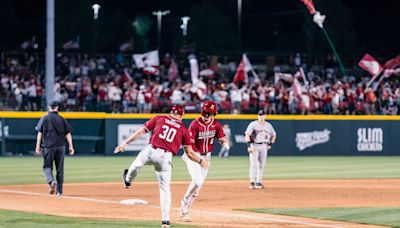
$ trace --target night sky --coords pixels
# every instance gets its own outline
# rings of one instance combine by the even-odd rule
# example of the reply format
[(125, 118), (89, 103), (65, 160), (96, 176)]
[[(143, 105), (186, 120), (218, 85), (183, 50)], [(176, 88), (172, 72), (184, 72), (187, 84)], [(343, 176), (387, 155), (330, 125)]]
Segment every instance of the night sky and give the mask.
[[(381, 58), (390, 58), (400, 53), (398, 31), (400, 19), (398, 18), (399, 2), (386, 0), (379, 1), (373, 0), (365, 0), (361, 1), (351, 0), (342, 0), (343, 4), (349, 8), (353, 15), (354, 21), (354, 29), (357, 35), (361, 49)], [(306, 13), (304, 5), (298, 0), (281, 0), (277, 1), (249, 0), (243, 0), (243, 5), (242, 16), (243, 20), (242, 25), (243, 43), (246, 48), (253, 51), (257, 50), (262, 51), (275, 51), (271, 44), (271, 33), (273, 33), (271, 24), (278, 25), (278, 30), (284, 32), (290, 32), (292, 28), (288, 24), (292, 26), (301, 26), (301, 24), (296, 24), (297, 18), (302, 16)], [(171, 1), (161, 0), (144, 1), (122, 0), (100, 0), (91, 2), (101, 4), (100, 19), (105, 21), (114, 16), (113, 12), (120, 10), (127, 12), (132, 21), (138, 14), (151, 15), (151, 12), (159, 9), (164, 10), (168, 9), (171, 10), (171, 14), (165, 17), (164, 24), (168, 33), (168, 26), (175, 25), (180, 21), (180, 17), (188, 14), (190, 8), (196, 3), (200, 2), (200, 0)], [(25, 1), (19, 0), (9, 1), (19, 21), (14, 25), (22, 30), (16, 38), (9, 34), (11, 40), (23, 40), (32, 35), (45, 32), (46, 0)], [(220, 9), (232, 22), (233, 28), (237, 29), (237, 4), (236, 0), (214, 0)], [(318, 9), (318, 1), (314, 0), (315, 4)], [(67, 1), (78, 2), (78, 0), (69, 0)], [(56, 5), (60, 0), (56, 0)], [(329, 20), (329, 14), (326, 19)], [(330, 31), (331, 34), (336, 31)], [(154, 20), (153, 26), (156, 24)], [(154, 35), (151, 39), (155, 39)]]

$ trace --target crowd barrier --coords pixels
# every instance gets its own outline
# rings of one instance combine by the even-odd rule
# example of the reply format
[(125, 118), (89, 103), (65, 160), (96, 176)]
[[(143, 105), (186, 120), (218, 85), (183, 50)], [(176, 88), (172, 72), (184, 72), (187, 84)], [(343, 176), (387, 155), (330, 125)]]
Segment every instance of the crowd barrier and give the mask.
[[(400, 155), (400, 141), (398, 137), (400, 133), (400, 116), (350, 116), (316, 115), (303, 116), (287, 115), (270, 115), (266, 118), (274, 127), (277, 133), (277, 140), (269, 152), (270, 155), (297, 156), (307, 155), (312, 156), (327, 156)], [(115, 147), (150, 118), (157, 114), (117, 114), (95, 113), (60, 113), (72, 124), (75, 149), (78, 155), (87, 155), (91, 154), (102, 155), (112, 155)], [(0, 142), (2, 155), (15, 154), (33, 154), (36, 137), (35, 127), (40, 117), (46, 113), (42, 112), (0, 112)], [(232, 134), (233, 145), (230, 152), (231, 155), (247, 155), (247, 145), (244, 139), (244, 132), (248, 124), (257, 118), (257, 115), (221, 115), (216, 118), (223, 124), (229, 124)], [(148, 144), (149, 133), (135, 142), (128, 146), (126, 155), (134, 155)], [(200, 115), (188, 113), (183, 121), (187, 127), (192, 120)], [(214, 155), (219, 151), (220, 146), (217, 142)]]

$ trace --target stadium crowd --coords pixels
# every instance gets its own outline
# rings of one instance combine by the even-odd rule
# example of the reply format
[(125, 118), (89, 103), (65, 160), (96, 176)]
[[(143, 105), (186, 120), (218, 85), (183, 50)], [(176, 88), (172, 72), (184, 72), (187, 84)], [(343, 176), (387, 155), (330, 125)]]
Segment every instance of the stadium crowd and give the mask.
[[(207, 85), (204, 90), (195, 89), (191, 83), (191, 70), (186, 57), (173, 59), (169, 54), (162, 56), (158, 75), (149, 75), (138, 69), (130, 56), (119, 54), (90, 56), (85, 54), (58, 54), (56, 60), (54, 95), (54, 100), (60, 102), (64, 111), (91, 111), (137, 113), (167, 112), (172, 104), (184, 104), (187, 113), (196, 112), (204, 99), (214, 100), (219, 106), (220, 113), (254, 113), (262, 107), (268, 114), (338, 114), (351, 115), (371, 114), (398, 115), (400, 111), (400, 92), (399, 81), (395, 79), (370, 87), (365, 86), (370, 77), (356, 76), (339, 77), (337, 69), (330, 64), (323, 64), (307, 67), (296, 55), (292, 64), (276, 64), (269, 70), (258, 70), (258, 76), (250, 72), (248, 83), (232, 83), (237, 66), (235, 62), (219, 62), (205, 56), (199, 56), (199, 70), (205, 72), (200, 78)], [(21, 55), (2, 55), (1, 65), (0, 110), (33, 111), (44, 110), (44, 59), (37, 55), (25, 53)], [(300, 65), (305, 69), (305, 78), (299, 78), (300, 91), (296, 92), (291, 81), (276, 80), (274, 74), (280, 72), (295, 73)], [(176, 63), (177, 67), (175, 73), (171, 66)]]

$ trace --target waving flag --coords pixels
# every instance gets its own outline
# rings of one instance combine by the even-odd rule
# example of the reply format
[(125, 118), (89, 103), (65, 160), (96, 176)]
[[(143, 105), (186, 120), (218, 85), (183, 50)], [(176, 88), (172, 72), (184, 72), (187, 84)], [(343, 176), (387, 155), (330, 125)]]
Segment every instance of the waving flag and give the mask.
[(80, 38), (79, 36), (77, 37), (75, 38), (77, 39), (71, 40), (63, 44), (63, 49), (67, 50), (70, 49), (79, 49), (80, 47)]
[(393, 69), (400, 65), (400, 55), (399, 55), (394, 58), (386, 62), (383, 67), (385, 68), (383, 69)]
[(288, 82), (293, 82), (293, 76), (292, 74), (282, 73), (275, 73), (274, 76), (274, 84), (276, 84), (281, 80)]
[(314, 4), (312, 0), (299, 0), (304, 3), (308, 10), (310, 14), (314, 14), (316, 12)]
[(122, 52), (132, 51), (133, 49), (133, 39), (131, 39), (128, 41), (123, 43), (119, 46), (119, 50)]
[(363, 58), (359, 61), (358, 65), (363, 69), (367, 71), (374, 77), (375, 77), (381, 73), (383, 69), (379, 62), (377, 60), (367, 53), (363, 56)]
[(201, 80), (199, 78), (199, 71), (198, 62), (195, 56), (193, 55), (191, 55), (188, 57), (189, 59), (192, 85), (190, 90), (191, 90), (192, 93), (196, 93), (198, 97), (202, 100), (204, 100), (206, 96), (207, 87), (205, 83)]
[(133, 58), (137, 67), (137, 68), (142, 69), (143, 73), (151, 75), (158, 75), (159, 73), (159, 65), (160, 67), (159, 60), (159, 55), (158, 50), (154, 50), (154, 51), (147, 52), (143, 54), (133, 54)]
[(248, 73), (251, 72), (252, 72), (255, 82), (259, 82), (260, 80), (248, 58), (246, 54), (243, 54), (242, 57), (241, 61), (234, 76), (233, 81), (235, 84), (239, 84), (240, 82), (247, 83), (245, 84), (249, 83), (248, 77)]

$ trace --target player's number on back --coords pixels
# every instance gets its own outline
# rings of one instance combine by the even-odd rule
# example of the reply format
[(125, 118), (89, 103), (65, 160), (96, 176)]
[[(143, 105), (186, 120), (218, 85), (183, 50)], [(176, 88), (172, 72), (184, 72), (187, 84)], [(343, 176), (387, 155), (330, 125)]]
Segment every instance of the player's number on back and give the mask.
[(170, 128), (169, 126), (165, 125), (163, 125), (162, 128), (163, 129), (165, 130), (160, 134), (159, 133), (159, 138), (164, 139), (168, 142), (172, 142), (176, 135), (177, 131), (175, 128)]

